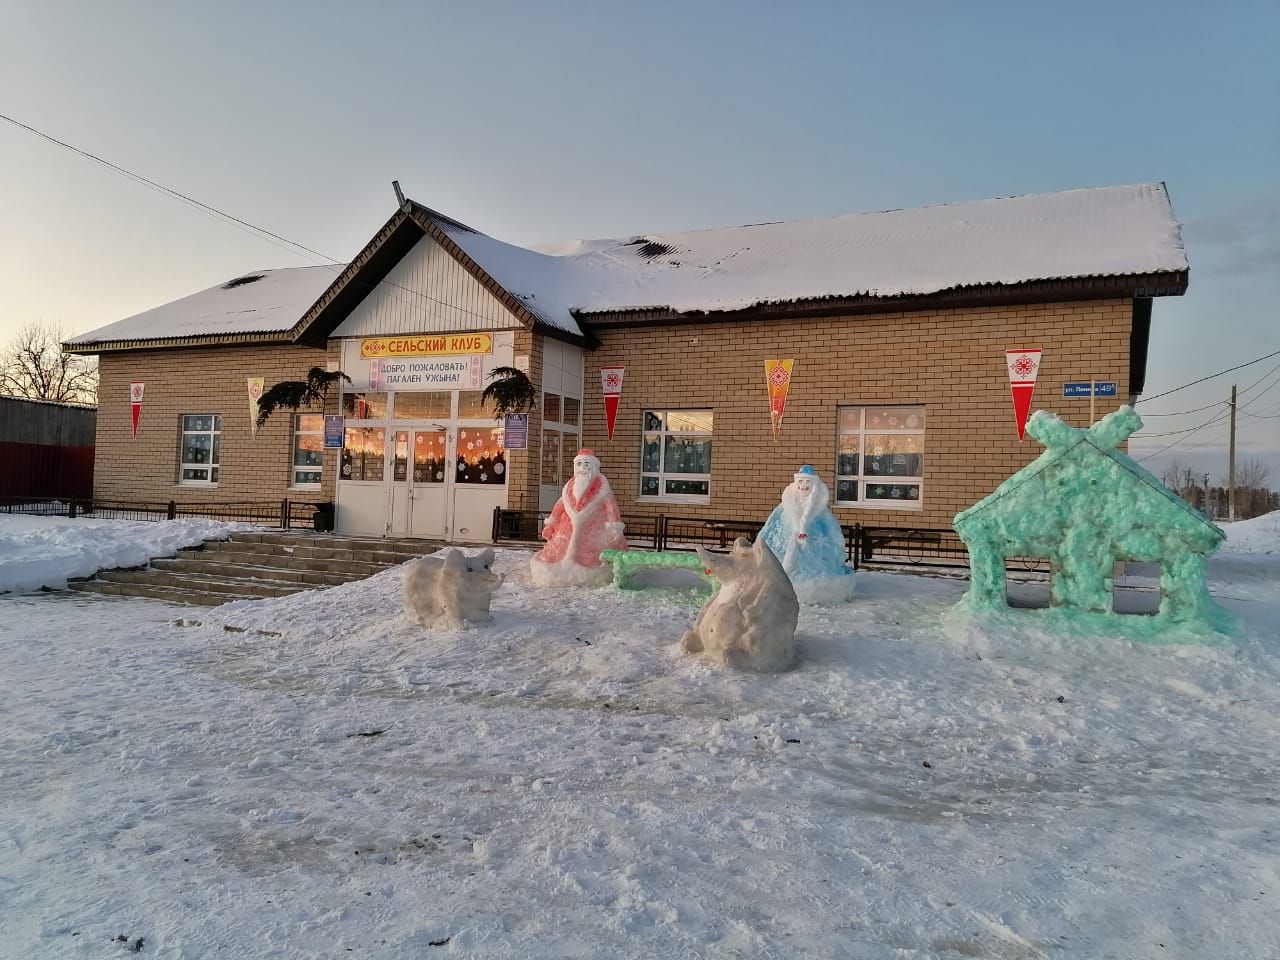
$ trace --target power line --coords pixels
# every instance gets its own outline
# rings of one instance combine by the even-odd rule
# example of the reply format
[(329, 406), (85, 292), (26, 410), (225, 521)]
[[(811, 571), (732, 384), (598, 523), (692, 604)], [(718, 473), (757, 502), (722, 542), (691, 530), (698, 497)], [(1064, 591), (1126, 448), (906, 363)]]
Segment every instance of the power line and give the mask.
[(1223, 421), (1224, 417), (1220, 417), (1213, 420), (1209, 421), (1187, 431), (1183, 436), (1157, 451), (1141, 458), (1137, 458), (1137, 462), (1144, 462), (1160, 455), (1178, 445), (1200, 430), (1212, 425)]
[(1226, 412), (1218, 415), (1203, 423), (1193, 427), (1159, 433), (1149, 434), (1133, 434), (1130, 439), (1140, 440), (1143, 439), (1153, 439), (1190, 433), (1224, 420), (1228, 418), (1230, 412)]
[(1164, 413), (1152, 413), (1144, 411), (1141, 415), (1144, 419), (1151, 417), (1181, 416), (1199, 412), (1223, 405), (1229, 401), (1220, 401), (1200, 407), (1183, 411)]
[[(1210, 425), (1214, 422), (1228, 418), (1231, 411), (1226, 411), (1214, 419), (1199, 426), (1153, 434), (1135, 434), (1133, 439), (1150, 439), (1181, 434), (1195, 431), (1201, 427)], [(1280, 369), (1280, 364), (1278, 364), (1252, 384), (1238, 392), (1241, 396), (1257, 387)], [(1237, 409), (1242, 412), (1246, 408), (1251, 406), (1273, 389), (1280, 383), (1279, 377), (1247, 403)], [(1210, 407), (1219, 406), (1228, 401), (1224, 401), (1217, 404), (1211, 404)], [(1196, 411), (1185, 411), (1189, 413)]]
[(45, 140), (104, 166), (118, 173), (215, 216), (247, 228), (260, 235), (282, 242), (321, 259), (334, 260), (319, 252), (248, 222), (125, 168), (101, 157), (54, 137), (4, 114), (0, 114), (0, 118)]
[[(254, 235), (277, 247), (283, 242), (285, 251), (297, 255), (300, 250), (327, 263), (347, 263), (339, 258), (333, 257), (237, 217), (103, 158), (50, 135), (0, 112), (0, 119), (31, 133), (40, 138), (104, 166), (119, 174), (241, 229), (249, 230)], [(454, 311), (492, 323), (492, 318), (406, 287), (384, 278), (376, 284), (363, 284), (368, 291), (383, 284)]]
[(1241, 364), (1209, 375), (1156, 395), (1139, 399), (1134, 404), (1143, 403), (1172, 394), (1231, 372), (1248, 367), (1280, 355), (1280, 349), (1273, 352)]
[[(1278, 364), (1252, 384), (1240, 391), (1241, 395), (1248, 392), (1256, 387), (1278, 370), (1280, 370), (1280, 364)], [(1262, 393), (1264, 394), (1275, 386), (1274, 382), (1271, 386), (1266, 388)], [(1259, 394), (1251, 403), (1256, 401), (1263, 394)]]

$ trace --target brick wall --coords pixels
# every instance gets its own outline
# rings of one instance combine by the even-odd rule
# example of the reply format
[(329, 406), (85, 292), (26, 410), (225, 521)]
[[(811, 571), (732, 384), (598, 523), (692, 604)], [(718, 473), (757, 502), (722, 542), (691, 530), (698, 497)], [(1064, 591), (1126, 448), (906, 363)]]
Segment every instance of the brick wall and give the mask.
[[(188, 503), (272, 502), (285, 498), (301, 501), (333, 501), (338, 451), (325, 451), (321, 491), (291, 490), (293, 411), (279, 410), (252, 436), (246, 377), (263, 376), (267, 388), (285, 379), (304, 379), (311, 366), (326, 367), (327, 351), (293, 346), (164, 350), (104, 354), (100, 358), (99, 410), (97, 420), (94, 492), (97, 498)], [(184, 414), (217, 414), (221, 416), (220, 477), (216, 487), (179, 485), (180, 418)], [(134, 379), (146, 382), (138, 435), (132, 436), (129, 389)], [(337, 413), (337, 390), (331, 392), (328, 412)]]
[[(1003, 350), (1016, 346), (1044, 349), (1034, 403), (1079, 426), (1087, 421), (1088, 400), (1063, 400), (1061, 383), (1090, 377), (1118, 381), (1120, 398), (1127, 397), (1132, 302), (1122, 299), (847, 317), (599, 329), (600, 348), (586, 356), (582, 443), (596, 449), (626, 514), (764, 519), (799, 464), (812, 463), (834, 492), (838, 406), (922, 405), (927, 409), (923, 509), (916, 511), (837, 507), (841, 523), (941, 527), (1041, 452), (1034, 440), (1016, 441)], [(336, 341), (326, 351), (287, 346), (128, 352), (101, 356), (95, 494), (101, 498), (195, 503), (334, 499), (337, 451), (326, 451), (321, 492), (291, 490), (292, 415), (280, 411), (252, 438), (245, 377), (263, 375), (268, 386), (339, 359)], [(715, 415), (711, 503), (707, 505), (638, 502), (642, 411), (675, 408), (711, 408)], [(216, 489), (178, 484), (180, 415), (214, 412), (222, 417), (220, 479)], [(508, 482), (509, 507), (537, 509), (542, 420), (536, 410), (530, 415), (528, 451), (512, 454)], [(780, 440), (771, 438), (762, 361), (795, 357), (796, 366)], [(614, 439), (608, 440), (597, 372), (605, 364), (625, 364), (625, 386)], [(530, 376), (540, 385), (544, 338), (520, 330), (514, 353), (530, 356)], [(134, 379), (147, 382), (139, 435), (131, 437), (128, 385)], [(1115, 404), (1098, 400), (1099, 417)], [(325, 413), (337, 413), (336, 390)]]
[[(508, 508), (518, 510), (537, 510), (539, 505), (539, 476), (540, 462), (538, 458), (542, 428), (541, 406), (529, 411), (529, 448), (523, 451), (510, 451), (507, 456), (508, 470)], [(540, 387), (543, 358), (543, 337), (524, 328), (515, 332), (514, 356), (529, 356), (529, 375), (534, 385)]]
[[(838, 406), (920, 404), (926, 408), (923, 510), (913, 511), (836, 507), (840, 522), (896, 526), (949, 527), (954, 514), (975, 502), (1042, 451), (1034, 440), (1017, 441), (1003, 352), (1008, 348), (1038, 347), (1044, 350), (1033, 408), (1047, 408), (1077, 426), (1088, 419), (1089, 400), (1063, 400), (1062, 382), (1095, 378), (1118, 381), (1118, 401), (1098, 400), (1099, 417), (1127, 398), (1132, 301), (1122, 299), (888, 314), (817, 320), (777, 320), (597, 330), (602, 346), (587, 355), (584, 442), (598, 453), (625, 514), (764, 519), (799, 465), (812, 463), (834, 493)], [(715, 417), (710, 505), (637, 503), (643, 410), (711, 407)], [(795, 358), (796, 364), (780, 440), (770, 436), (763, 360)], [(625, 364), (625, 386), (613, 441), (607, 438), (603, 403), (595, 381), (600, 365)]]

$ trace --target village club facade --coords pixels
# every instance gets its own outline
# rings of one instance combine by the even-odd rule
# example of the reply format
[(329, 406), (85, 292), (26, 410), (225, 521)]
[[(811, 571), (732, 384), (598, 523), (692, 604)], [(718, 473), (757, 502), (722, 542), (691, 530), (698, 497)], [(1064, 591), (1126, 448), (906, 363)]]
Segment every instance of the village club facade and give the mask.
[[(675, 516), (760, 521), (800, 464), (812, 464), (827, 482), (841, 523), (940, 529), (1037, 455), (1014, 429), (1004, 350), (1042, 349), (1035, 405), (1084, 427), (1091, 403), (1062, 396), (1064, 383), (1095, 379), (1116, 383), (1115, 401), (1099, 401), (1097, 416), (1142, 392), (1153, 298), (1184, 293), (1189, 271), (1164, 184), (1146, 184), (895, 211), (798, 224), (773, 224), (581, 244), (551, 256), (506, 244), (408, 199), (350, 264), (261, 271), (76, 338), (67, 348), (101, 358), (95, 494), (98, 498), (213, 503), (289, 500), (335, 503), (339, 533), (488, 541), (494, 508), (549, 511), (582, 445), (595, 450), (627, 517)], [(268, 387), (317, 367), (343, 371), (352, 381), (330, 395), (326, 410), (279, 411), (254, 434), (249, 391), (256, 377)], [(527, 447), (507, 450), (504, 429), (478, 401), (493, 369), (513, 366), (527, 372), (542, 402), (528, 417)], [(774, 359), (795, 360), (781, 432), (772, 431), (763, 369)], [(608, 435), (600, 371), (623, 367), (622, 390), (613, 437)], [(129, 386), (144, 383), (135, 435)], [(343, 448), (325, 449), (325, 414), (334, 432)]]

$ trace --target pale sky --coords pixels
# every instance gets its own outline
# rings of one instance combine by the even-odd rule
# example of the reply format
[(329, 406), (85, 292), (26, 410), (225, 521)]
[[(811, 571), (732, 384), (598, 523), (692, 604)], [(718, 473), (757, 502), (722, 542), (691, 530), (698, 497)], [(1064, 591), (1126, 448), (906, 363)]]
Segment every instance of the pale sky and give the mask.
[[(1165, 180), (1183, 228), (1192, 270), (1189, 294), (1155, 301), (1147, 396), (1280, 348), (1280, 56), (1280, 3), (921, 4), (666, 2), (270, 3), (0, 2), (0, 112), (260, 226), (346, 261), (394, 211), (393, 178), (414, 198), (502, 239), (522, 244), (803, 218), (1102, 185)], [(60, 323), (69, 334), (98, 327), (252, 270), (313, 263), (0, 121), (0, 341), (30, 320)], [(1278, 359), (1141, 406), (1149, 435), (1196, 426), (1217, 411), (1151, 418), (1224, 400), (1234, 380), (1242, 389), (1270, 372)], [(1279, 368), (1241, 399), (1241, 455), (1263, 456), (1280, 482)], [(1225, 472), (1226, 425), (1194, 433), (1150, 467), (1177, 455), (1200, 471)], [(1158, 450), (1177, 435), (1133, 443), (1138, 456)]]

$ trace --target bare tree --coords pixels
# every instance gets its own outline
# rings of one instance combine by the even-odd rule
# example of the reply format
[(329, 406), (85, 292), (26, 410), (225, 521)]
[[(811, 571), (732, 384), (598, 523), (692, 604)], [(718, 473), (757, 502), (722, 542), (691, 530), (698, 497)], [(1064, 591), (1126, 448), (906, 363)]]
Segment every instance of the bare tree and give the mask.
[(1195, 505), (1201, 496), (1201, 489), (1196, 481), (1196, 477), (1190, 468), (1177, 459), (1167, 465), (1161, 474), (1160, 479), (1169, 489), (1188, 502)]
[(1256, 489), (1267, 489), (1270, 472), (1269, 467), (1261, 461), (1250, 458), (1238, 463), (1236, 469), (1236, 481), (1238, 487)]
[(98, 379), (97, 363), (95, 359), (65, 352), (61, 346), (66, 335), (59, 325), (31, 323), (23, 327), (11, 341), (0, 349), (0, 394), (29, 399), (63, 402), (96, 403)]

